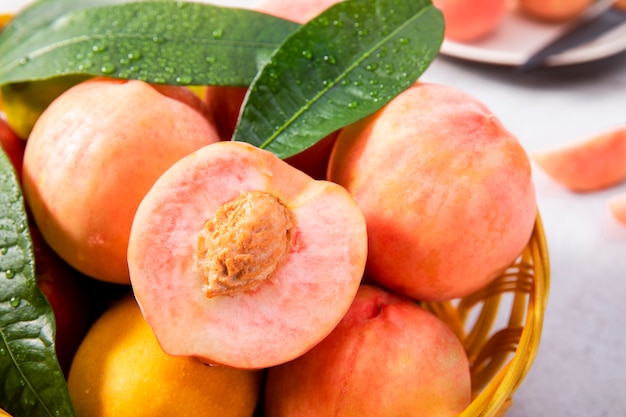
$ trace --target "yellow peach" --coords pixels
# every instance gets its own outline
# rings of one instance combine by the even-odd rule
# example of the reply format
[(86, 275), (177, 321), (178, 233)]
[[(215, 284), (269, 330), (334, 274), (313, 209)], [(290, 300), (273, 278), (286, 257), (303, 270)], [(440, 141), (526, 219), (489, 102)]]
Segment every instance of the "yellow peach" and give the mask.
[(161, 416), (194, 417), (198, 416), (251, 417), (255, 408), (261, 387), (261, 373), (217, 366), (209, 366), (193, 358), (169, 356), (162, 351), (154, 335), (142, 315), (140, 309), (133, 296), (129, 294), (113, 305), (96, 321), (81, 344), (72, 364), (68, 380), (69, 393), (78, 417), (148, 417)]

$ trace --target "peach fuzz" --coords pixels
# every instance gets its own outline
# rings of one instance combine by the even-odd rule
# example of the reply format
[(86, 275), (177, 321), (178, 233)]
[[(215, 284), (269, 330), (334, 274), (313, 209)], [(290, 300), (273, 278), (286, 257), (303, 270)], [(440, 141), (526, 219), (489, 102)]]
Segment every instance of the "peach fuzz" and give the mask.
[(417, 299), (427, 301), (443, 300), (465, 296), (490, 282), (516, 259), (530, 239), (536, 217), (536, 199), (529, 158), (521, 145), (486, 106), (470, 95), (445, 85), (418, 83), (403, 92), (375, 114), (344, 128), (337, 139), (330, 161), (328, 178), (347, 188), (366, 217), (369, 245), (369, 251), (366, 276), (379, 284)]
[(433, 5), (441, 10), (445, 20), (445, 37), (451, 40), (463, 42), (472, 42), (484, 37), (497, 30), (507, 10), (507, 0), (433, 0)]
[(577, 192), (588, 192), (603, 189), (617, 184), (626, 179), (626, 126), (620, 126), (567, 144), (533, 153), (532, 157), (541, 169), (555, 181), (570, 190)]
[(206, 362), (248, 369), (264, 368), (286, 362), (304, 353), (330, 332), (348, 309), (360, 283), (367, 256), (367, 240), (365, 222), (359, 209), (345, 189), (334, 183), (313, 179), (270, 153), (243, 142), (228, 141), (209, 145), (182, 159), (161, 176), (139, 206), (131, 229), (128, 257), (132, 287), (144, 314), (164, 350), (171, 355), (196, 357)]
[(268, 370), (264, 395), (265, 417), (286, 417), (291, 416), (310, 417), (341, 416), (397, 417), (406, 416), (453, 416), (461, 412), (469, 405), (471, 397), (471, 379), (468, 358), (460, 341), (445, 323), (410, 300), (393, 295), (377, 287), (362, 285), (349, 311), (333, 332), (307, 353), (291, 362)]
[(155, 87), (140, 81), (119, 81), (99, 77), (72, 87), (52, 102), (37, 121), (27, 142), (23, 168), (24, 193), (35, 220), (46, 242), (69, 264), (86, 275), (105, 281), (124, 284), (129, 283), (126, 255), (131, 224), (139, 202), (158, 177), (177, 160), (205, 145), (216, 142), (219, 138), (202, 101), (186, 88), (169, 86)]
[(517, 7), (521, 12), (534, 19), (546, 21), (563, 21), (576, 18), (592, 5), (593, 0), (517, 0)]
[(94, 324), (83, 341), (72, 364), (68, 381), (69, 393), (78, 417), (143, 417), (166, 416), (186, 417), (209, 416), (232, 417), (251, 417), (259, 399), (262, 375), (258, 372), (206, 365), (192, 358), (178, 358), (167, 355), (160, 348), (150, 328), (145, 321), (134, 298), (129, 293), (106, 310)]

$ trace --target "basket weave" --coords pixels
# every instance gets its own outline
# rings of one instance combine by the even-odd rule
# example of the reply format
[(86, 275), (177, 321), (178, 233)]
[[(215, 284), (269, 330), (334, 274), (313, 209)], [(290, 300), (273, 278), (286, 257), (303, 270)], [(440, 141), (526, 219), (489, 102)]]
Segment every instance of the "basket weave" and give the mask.
[(426, 303), (422, 305), (445, 321), (462, 341), (469, 358), (472, 378), (472, 402), (460, 416), (465, 417), (492, 416), (504, 416), (511, 405), (513, 394), (528, 372), (537, 353), (542, 329), (544, 312), (546, 307), (550, 276), (548, 251), (541, 219), (538, 214), (532, 236), (523, 252), (513, 264), (488, 286), (460, 300)]

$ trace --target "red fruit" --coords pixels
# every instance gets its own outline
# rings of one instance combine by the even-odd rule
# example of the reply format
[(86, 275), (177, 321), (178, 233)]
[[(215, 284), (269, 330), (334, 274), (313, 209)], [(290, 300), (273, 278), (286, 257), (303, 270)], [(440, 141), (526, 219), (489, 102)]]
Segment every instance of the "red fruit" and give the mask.
[(365, 265), (367, 242), (364, 219), (360, 211), (345, 189), (329, 181), (317, 181), (292, 167), (271, 153), (242, 142), (214, 143), (182, 159), (160, 177), (139, 206), (131, 229), (128, 256), (131, 281), (135, 295), (163, 350), (172, 355), (195, 356), (205, 361), (241, 368), (263, 368), (288, 361), (304, 353), (328, 334), (346, 312), (358, 288)]

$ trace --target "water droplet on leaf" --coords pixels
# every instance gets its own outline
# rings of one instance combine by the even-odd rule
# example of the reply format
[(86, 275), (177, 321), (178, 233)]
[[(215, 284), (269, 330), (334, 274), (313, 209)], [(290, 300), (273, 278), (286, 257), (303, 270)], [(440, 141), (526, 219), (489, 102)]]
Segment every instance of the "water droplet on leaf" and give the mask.
[(107, 63), (106, 63), (101, 66), (100, 71), (104, 74), (111, 74), (115, 72), (116, 68), (114, 65)]
[(187, 85), (191, 83), (192, 81), (192, 77), (190, 76), (185, 75), (183, 76), (176, 77), (175, 81), (180, 84), (184, 84)]
[(102, 44), (94, 44), (91, 49), (94, 52), (98, 53), (103, 52), (107, 49), (106, 45)]
[(21, 302), (21, 298), (16, 296), (14, 296), (10, 298), (9, 302), (11, 306), (15, 308), (19, 306)]

